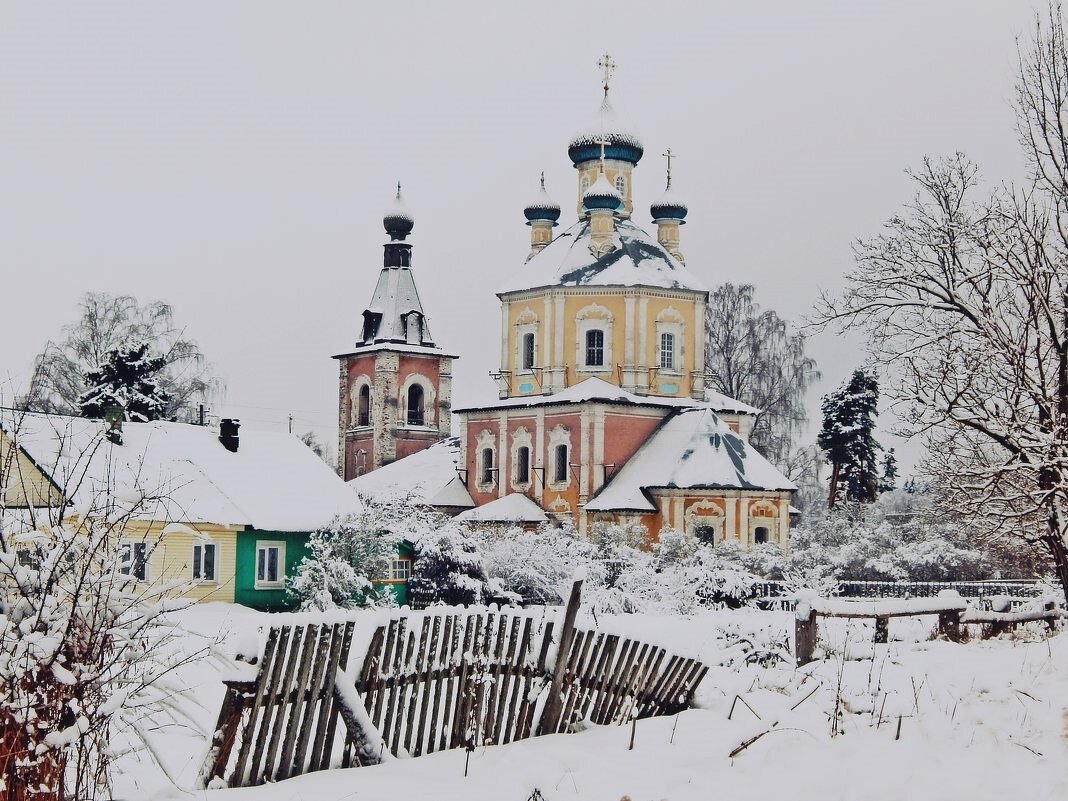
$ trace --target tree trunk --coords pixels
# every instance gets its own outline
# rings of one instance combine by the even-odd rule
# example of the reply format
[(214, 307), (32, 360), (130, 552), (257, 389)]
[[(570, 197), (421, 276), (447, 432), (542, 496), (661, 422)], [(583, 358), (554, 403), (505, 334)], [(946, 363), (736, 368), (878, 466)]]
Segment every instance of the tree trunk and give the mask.
[(832, 468), (828, 497), (828, 508), (833, 509), (835, 505), (837, 493), (839, 472), (840, 470), (840, 463), (834, 461)]
[(1068, 607), (1068, 551), (1061, 536), (1056, 522), (1057, 516), (1053, 515), (1050, 519), (1049, 531), (1041, 540), (1052, 556), (1058, 580), (1065, 598), (1066, 607)]

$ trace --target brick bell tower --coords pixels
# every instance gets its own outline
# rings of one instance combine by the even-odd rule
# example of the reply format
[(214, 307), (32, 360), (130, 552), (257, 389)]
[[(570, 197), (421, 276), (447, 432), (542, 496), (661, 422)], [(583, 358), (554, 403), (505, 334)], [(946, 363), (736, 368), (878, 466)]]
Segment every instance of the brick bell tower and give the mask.
[(390, 241), (384, 245), (384, 263), (369, 306), (363, 311), (360, 334), (352, 351), (334, 356), (339, 362), (339, 474), (347, 481), (426, 448), (450, 434), (452, 363), (454, 356), (443, 351), (433, 342), (411, 270), (412, 245), (404, 241), (414, 228), (414, 219), (403, 204), (399, 182), (394, 206), (382, 219)]

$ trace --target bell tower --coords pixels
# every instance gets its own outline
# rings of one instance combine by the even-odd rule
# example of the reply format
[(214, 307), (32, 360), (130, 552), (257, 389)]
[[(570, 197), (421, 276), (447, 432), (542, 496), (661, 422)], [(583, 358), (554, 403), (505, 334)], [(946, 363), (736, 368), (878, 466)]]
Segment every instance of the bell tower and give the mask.
[(394, 204), (382, 220), (390, 240), (384, 245), (383, 264), (370, 304), (362, 312), (358, 337), (352, 351), (334, 356), (339, 362), (339, 474), (347, 481), (403, 457), (424, 449), (450, 434), (452, 362), (455, 357), (439, 348), (432, 338), (412, 272), (412, 245), (405, 240), (414, 228), (414, 219), (403, 203), (399, 182)]

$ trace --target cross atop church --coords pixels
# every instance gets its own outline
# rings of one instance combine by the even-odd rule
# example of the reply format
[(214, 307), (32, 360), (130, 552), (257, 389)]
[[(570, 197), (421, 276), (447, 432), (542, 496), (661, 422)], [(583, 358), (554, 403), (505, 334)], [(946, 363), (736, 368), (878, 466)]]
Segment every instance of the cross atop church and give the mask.
[(606, 145), (612, 144), (603, 133), (594, 142), (600, 146), (600, 172), (605, 174)]
[(607, 51), (597, 62), (597, 66), (601, 68), (603, 72), (603, 87), (606, 98), (607, 97), (610, 85), (610, 81), (614, 73), (616, 66), (615, 62), (611, 58)]
[(671, 160), (678, 157), (672, 151), (670, 147), (661, 155), (666, 158), (667, 166), (667, 187), (670, 188), (671, 180)]

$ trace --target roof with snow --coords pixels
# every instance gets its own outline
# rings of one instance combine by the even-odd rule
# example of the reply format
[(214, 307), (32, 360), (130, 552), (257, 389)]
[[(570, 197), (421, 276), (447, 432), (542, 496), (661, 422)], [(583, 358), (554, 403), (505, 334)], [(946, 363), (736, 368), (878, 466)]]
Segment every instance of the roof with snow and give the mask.
[(62, 492), (80, 515), (97, 505), (105, 491), (139, 519), (244, 526), (273, 531), (310, 531), (329, 524), (336, 515), (360, 511), (359, 499), (324, 461), (294, 435), (279, 432), (241, 431), (237, 451), (231, 452), (221, 444), (217, 429), (174, 422), (122, 423), (122, 445), (112, 443), (103, 436), (108, 425), (102, 420), (19, 412), (0, 408), (0, 427)]
[(381, 501), (399, 497), (409, 497), (413, 502), (432, 506), (470, 508), (475, 504), (457, 471), (461, 459), (459, 438), (451, 437), (438, 442), (427, 448), (351, 480), (347, 483), (363, 496)]
[(604, 141), (604, 157), (610, 159), (621, 159), (637, 165), (644, 152), (640, 137), (631, 130), (629, 126), (619, 121), (606, 91), (601, 105), (592, 123), (574, 135), (568, 145), (568, 154), (575, 165), (601, 157), (601, 142)]
[(681, 409), (666, 420), (584, 508), (589, 511), (635, 510), (655, 511), (656, 507), (650, 499), (647, 491), (662, 488), (785, 491), (796, 490), (795, 485), (729, 427), (709, 408)]
[(548, 517), (542, 508), (534, 501), (524, 494), (518, 493), (511, 493), (502, 497), (476, 508), (470, 509), (457, 515), (457, 520), (480, 523), (507, 523), (536, 524), (548, 521)]
[(708, 287), (665, 249), (655, 238), (629, 220), (617, 219), (612, 237), (615, 247), (603, 256), (594, 259), (589, 247), (590, 241), (589, 221), (583, 219), (560, 234), (548, 245), (535, 255), (498, 290), (498, 295), (552, 286), (644, 286), (707, 292)]
[(454, 409), (459, 412), (476, 411), (484, 409), (519, 408), (566, 404), (576, 404), (590, 402), (682, 408), (709, 408), (719, 413), (759, 414), (760, 410), (711, 390), (706, 390), (704, 402), (687, 397), (671, 397), (635, 394), (596, 377), (591, 377), (557, 392), (547, 395), (517, 396), (500, 400), (495, 400), (476, 406)]

